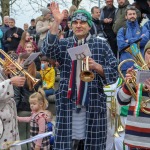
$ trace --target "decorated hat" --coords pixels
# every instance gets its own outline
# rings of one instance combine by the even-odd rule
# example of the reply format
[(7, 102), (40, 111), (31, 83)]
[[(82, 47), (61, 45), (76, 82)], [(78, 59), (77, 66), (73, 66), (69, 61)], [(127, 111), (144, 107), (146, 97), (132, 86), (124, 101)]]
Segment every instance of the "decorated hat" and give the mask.
[(77, 20), (86, 21), (91, 28), (92, 24), (92, 18), (90, 13), (83, 9), (78, 9), (80, 10), (75, 11), (72, 17), (71, 24), (72, 26), (72, 22), (76, 21)]

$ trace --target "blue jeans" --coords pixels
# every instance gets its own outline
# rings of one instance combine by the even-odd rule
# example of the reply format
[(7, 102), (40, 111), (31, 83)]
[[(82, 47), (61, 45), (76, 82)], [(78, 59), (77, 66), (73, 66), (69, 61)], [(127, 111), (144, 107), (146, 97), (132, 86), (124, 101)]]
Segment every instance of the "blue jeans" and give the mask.
[(47, 97), (50, 95), (53, 95), (55, 91), (53, 90), (55, 89), (51, 88), (43, 91), (45, 91), (46, 98)]

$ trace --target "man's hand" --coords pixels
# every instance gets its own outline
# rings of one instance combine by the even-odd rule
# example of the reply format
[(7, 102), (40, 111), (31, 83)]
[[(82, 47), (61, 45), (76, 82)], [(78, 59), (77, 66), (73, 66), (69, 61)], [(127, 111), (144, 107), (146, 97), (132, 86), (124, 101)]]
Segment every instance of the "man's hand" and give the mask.
[[(102, 65), (99, 64), (95, 62), (96, 61), (91, 58), (88, 58), (89, 68), (90, 70), (94, 70), (102, 76), (104, 77), (104, 73), (103, 70)], [(86, 58), (82, 61), (85, 63), (86, 63)]]
[(15, 33), (12, 35), (16, 38), (18, 38), (19, 37), (17, 33)]
[(104, 23), (109, 23), (109, 19), (107, 18), (105, 18), (104, 21)]
[(126, 81), (131, 80), (132, 79), (134, 74), (134, 70), (132, 66), (131, 68), (128, 69), (126, 73), (126, 78), (125, 76)]
[(15, 86), (21, 87), (25, 85), (24, 84), (26, 79), (25, 77), (15, 76), (10, 79), (12, 84)]
[(60, 13), (59, 7), (58, 3), (54, 2), (53, 1), (50, 5), (50, 8), (51, 10), (55, 21), (60, 24), (62, 21), (64, 17), (64, 12)]
[(12, 39), (11, 38), (7, 38), (7, 41), (11, 42)]

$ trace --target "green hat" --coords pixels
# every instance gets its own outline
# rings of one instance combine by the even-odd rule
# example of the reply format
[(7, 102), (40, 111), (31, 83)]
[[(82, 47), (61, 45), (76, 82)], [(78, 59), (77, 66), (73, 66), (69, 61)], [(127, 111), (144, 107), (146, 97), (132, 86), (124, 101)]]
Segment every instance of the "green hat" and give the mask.
[(73, 15), (71, 20), (71, 24), (72, 26), (72, 22), (76, 21), (77, 20), (86, 21), (91, 28), (92, 26), (92, 18), (90, 13), (85, 10), (82, 9), (80, 10), (75, 11)]
[(147, 50), (148, 49), (150, 49), (150, 39), (145, 46), (144, 50), (144, 54)]

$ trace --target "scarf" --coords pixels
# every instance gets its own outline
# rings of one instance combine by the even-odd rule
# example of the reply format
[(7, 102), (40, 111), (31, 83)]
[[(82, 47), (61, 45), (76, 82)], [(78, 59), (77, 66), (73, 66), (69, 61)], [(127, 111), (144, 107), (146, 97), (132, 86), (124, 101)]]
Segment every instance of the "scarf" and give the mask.
[[(79, 83), (77, 90), (77, 98), (75, 102), (76, 106), (76, 112), (79, 113), (82, 107), (82, 106), (86, 106), (88, 105), (89, 97), (88, 86), (88, 82), (83, 82), (83, 81), (79, 79), (80, 80)], [(72, 99), (75, 94), (76, 85), (78, 77), (77, 78), (77, 66), (78, 68), (77, 64), (82, 64), (81, 63), (81, 60), (74, 60), (75, 61), (72, 61), (71, 73), (70, 76), (68, 90), (67, 97), (68, 99)], [(91, 35), (89, 34), (85, 39), (79, 40), (78, 40), (76, 36), (72, 37), (74, 38), (74, 47), (84, 44), (90, 39)], [(79, 71), (81, 72), (81, 70), (78, 70)], [(80, 63), (78, 62), (79, 61), (80, 61)]]

